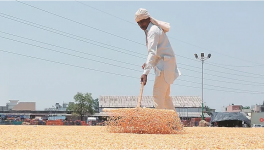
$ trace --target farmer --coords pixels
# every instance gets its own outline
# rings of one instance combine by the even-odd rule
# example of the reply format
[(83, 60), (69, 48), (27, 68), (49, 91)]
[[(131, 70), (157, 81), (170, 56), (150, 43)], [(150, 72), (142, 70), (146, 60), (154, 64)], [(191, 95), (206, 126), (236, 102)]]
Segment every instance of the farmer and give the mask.
[(146, 37), (146, 44), (148, 52), (147, 61), (142, 65), (143, 73), (141, 77), (141, 84), (142, 82), (145, 86), (147, 82), (147, 77), (151, 69), (153, 68), (156, 76), (154, 85), (153, 89), (153, 93), (155, 108), (160, 109), (170, 109), (176, 111), (170, 96), (170, 85), (173, 84), (174, 80), (181, 74), (177, 67), (176, 62), (175, 55), (170, 43), (166, 34), (169, 31), (170, 27), (169, 23), (159, 21), (151, 17), (146, 9), (140, 8), (135, 15), (135, 20), (138, 24), (142, 30), (144, 30)]

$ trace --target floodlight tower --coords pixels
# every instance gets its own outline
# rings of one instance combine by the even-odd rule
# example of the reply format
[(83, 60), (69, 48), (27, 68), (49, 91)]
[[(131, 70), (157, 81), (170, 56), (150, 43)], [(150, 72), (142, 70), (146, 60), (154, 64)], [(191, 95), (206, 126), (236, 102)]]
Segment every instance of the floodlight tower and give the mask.
[(204, 104), (203, 100), (204, 102), (203, 97), (203, 67), (204, 61), (210, 58), (211, 57), (211, 53), (210, 55), (209, 53), (207, 57), (204, 57), (204, 53), (201, 53), (201, 57), (199, 58), (197, 54), (194, 54), (196, 59), (197, 59), (201, 60), (202, 64), (202, 120), (204, 120), (203, 107), (204, 109), (203, 102)]

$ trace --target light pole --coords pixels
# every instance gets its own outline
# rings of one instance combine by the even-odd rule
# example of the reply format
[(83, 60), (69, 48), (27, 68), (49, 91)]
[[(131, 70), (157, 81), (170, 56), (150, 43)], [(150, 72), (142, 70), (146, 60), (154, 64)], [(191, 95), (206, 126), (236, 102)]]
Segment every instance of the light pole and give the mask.
[(55, 110), (55, 106), (52, 106), (54, 112), (53, 115), (53, 119), (55, 120), (56, 111)]
[(211, 57), (211, 53), (210, 55), (209, 53), (207, 57), (204, 57), (204, 53), (201, 53), (201, 57), (199, 58), (197, 54), (194, 54), (196, 59), (197, 59), (201, 60), (202, 64), (202, 120), (204, 120), (203, 107), (204, 109), (203, 104), (203, 67), (204, 61), (210, 58)]

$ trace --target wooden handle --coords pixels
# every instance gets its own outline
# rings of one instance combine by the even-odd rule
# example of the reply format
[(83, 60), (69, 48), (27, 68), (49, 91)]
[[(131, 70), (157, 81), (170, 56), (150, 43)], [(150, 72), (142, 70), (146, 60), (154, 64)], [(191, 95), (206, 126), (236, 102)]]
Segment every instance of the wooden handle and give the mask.
[(139, 95), (137, 107), (141, 107), (141, 102), (143, 90), (144, 86), (143, 82), (142, 81), (141, 86), (140, 95)]

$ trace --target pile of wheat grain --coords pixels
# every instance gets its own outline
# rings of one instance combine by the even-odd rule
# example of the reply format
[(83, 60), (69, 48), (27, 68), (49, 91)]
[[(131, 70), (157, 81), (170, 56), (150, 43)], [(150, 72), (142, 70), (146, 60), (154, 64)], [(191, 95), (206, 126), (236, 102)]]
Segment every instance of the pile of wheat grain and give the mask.
[(140, 108), (128, 108), (122, 109), (108, 110), (110, 111), (105, 110), (110, 116), (107, 122), (106, 123), (108, 131), (112, 132), (113, 133), (131, 133), (158, 134), (173, 134), (180, 133), (184, 132), (182, 123), (181, 122), (176, 112), (172, 110), (160, 109), (142, 108), (138, 107)]

